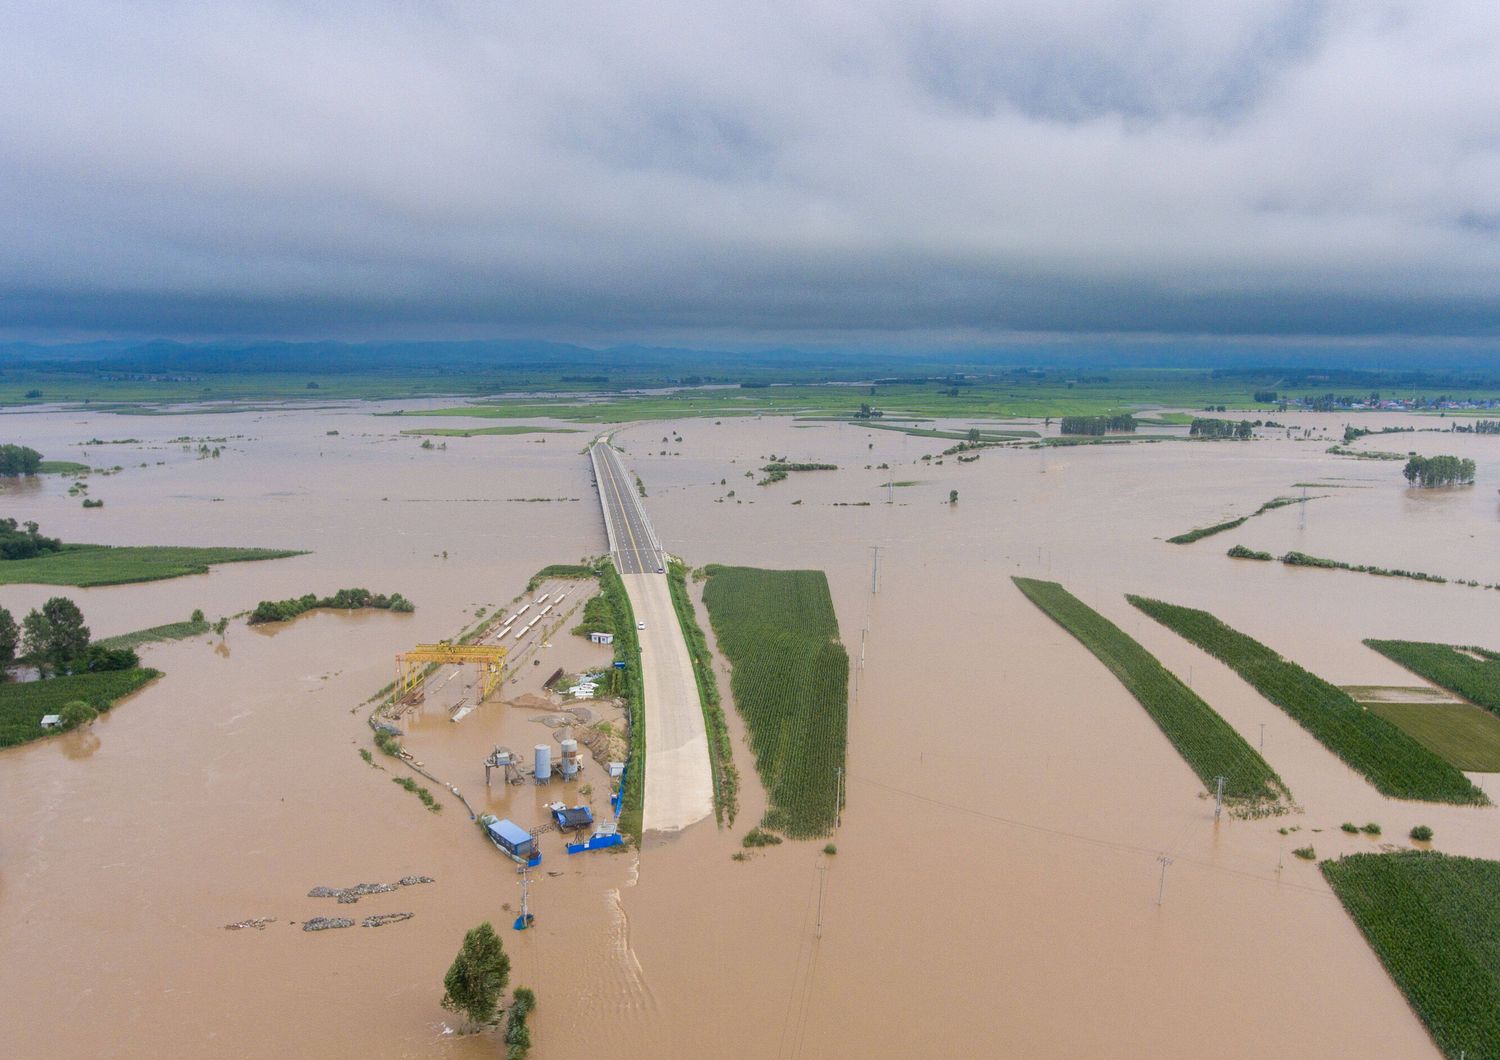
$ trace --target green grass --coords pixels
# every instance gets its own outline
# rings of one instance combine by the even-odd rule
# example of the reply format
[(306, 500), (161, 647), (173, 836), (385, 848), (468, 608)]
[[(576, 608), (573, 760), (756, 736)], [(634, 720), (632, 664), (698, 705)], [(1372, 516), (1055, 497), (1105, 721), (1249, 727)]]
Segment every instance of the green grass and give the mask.
[(1015, 585), (1034, 603), (1091, 651), (1131, 691), (1208, 790), (1215, 789), (1217, 776), (1225, 776), (1227, 798), (1256, 813), (1276, 809), (1290, 796), (1278, 775), (1242, 736), (1186, 685), (1128, 635), (1055, 582), (1015, 577)]
[(400, 434), (408, 436), (417, 436), (426, 435), (448, 437), (463, 437), (509, 435), (581, 433), (579, 428), (550, 428), (515, 424), (481, 428), (417, 428), (401, 430)]
[(1235, 528), (1243, 524), (1249, 519), (1279, 508), (1320, 498), (1314, 497), (1278, 497), (1263, 504), (1251, 515), (1230, 520), (1207, 527), (1190, 531), (1167, 539), (1170, 544), (1185, 544)]
[(1370, 703), (1363, 704), (1460, 769), (1471, 772), (1500, 772), (1500, 718), (1468, 703)]
[(624, 670), (611, 669), (608, 673), (611, 693), (622, 697), (626, 702), (630, 753), (619, 817), (620, 831), (637, 837), (641, 836), (647, 751), (644, 718), (645, 705), (641, 666), (641, 654), (633, 610), (621, 579), (612, 562), (604, 561), (599, 568), (601, 594), (611, 611), (611, 620), (616, 632), (613, 643), (615, 660), (627, 663)]
[(14, 746), (46, 735), (40, 727), (41, 718), (47, 714), (58, 713), (63, 704), (82, 699), (102, 713), (116, 702), (160, 676), (160, 672), (146, 667), (127, 670), (57, 677), (41, 681), (0, 683), (0, 747)]
[(597, 572), (593, 566), (582, 564), (553, 564), (541, 568), (528, 582), (526, 592), (533, 592), (545, 581), (551, 579), (562, 579), (585, 580), (596, 578)]
[(83, 463), (61, 460), (44, 460), (39, 463), (38, 474), (80, 474), (90, 471), (90, 466)]
[(1500, 1058), (1500, 862), (1418, 851), (1383, 854), (1364, 853), (1321, 863), (1325, 878), (1445, 1055), (1480, 1060)]
[(0, 562), (0, 584), (43, 584), (87, 587), (151, 581), (207, 572), (210, 565), (282, 558), (306, 554), (300, 551), (253, 548), (206, 548), (163, 546), (107, 546), (79, 544), (66, 546), (59, 552), (33, 558)]
[(712, 654), (708, 647), (706, 637), (698, 621), (686, 584), (686, 567), (674, 560), (668, 567), (669, 586), (674, 606), (691, 658), (707, 733), (714, 789), (716, 819), (722, 824), (726, 820), (732, 827), (738, 810), (738, 772), (733, 760), (732, 743), (712, 667)]
[(1245, 523), (1249, 516), (1237, 518), (1177, 535), (1167, 539), (1168, 543), (1179, 544), (1187, 544), (1197, 540), (1239, 527)]
[(1395, 640), (1366, 639), (1365, 644), (1422, 677), (1500, 716), (1500, 653), (1474, 647), (1461, 650), (1454, 646), (1436, 643)]
[(1391, 723), (1354, 702), (1348, 694), (1203, 611), (1131, 595), (1126, 598), (1139, 609), (1231, 667), (1266, 698), (1284, 710), (1307, 731), (1352, 768), (1364, 775), (1381, 793), (1394, 798), (1486, 806), (1490, 800), (1455, 767)]
[(189, 620), (152, 627), (100, 640), (95, 643), (111, 649), (136, 648), (147, 643), (183, 639), (207, 633), (213, 628), (206, 620), (197, 622)]
[[(969, 440), (969, 432), (962, 430), (912, 427), (886, 422), (838, 417), (836, 421), (850, 423), (858, 427), (899, 432), (909, 436), (964, 441)], [(1038, 431), (1027, 429), (1013, 429), (998, 430), (980, 428), (978, 432), (980, 442), (997, 442), (1024, 439), (1034, 439), (1041, 436)]]
[(710, 565), (703, 595), (720, 650), (732, 665), (731, 689), (737, 706), (746, 723), (758, 771), (767, 790), (770, 803), (761, 825), (799, 839), (829, 834), (834, 824), (839, 804), (838, 771), (844, 766), (847, 735), (849, 660), (842, 643), (825, 573), (811, 570), (784, 571)]

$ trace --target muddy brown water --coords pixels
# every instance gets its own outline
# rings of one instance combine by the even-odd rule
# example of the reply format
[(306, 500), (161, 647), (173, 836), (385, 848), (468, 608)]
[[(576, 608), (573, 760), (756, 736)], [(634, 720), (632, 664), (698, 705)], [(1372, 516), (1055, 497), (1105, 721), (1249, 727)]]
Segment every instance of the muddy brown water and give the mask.
[[(516, 982), (536, 988), (535, 1056), (1109, 1055), (1113, 1056), (1436, 1055), (1424, 1030), (1311, 865), (1290, 855), (1307, 842), (1323, 857), (1377, 846), (1337, 831), (1341, 820), (1379, 820), (1390, 843), (1426, 822), (1444, 851), (1500, 857), (1500, 811), (1388, 802), (1223, 666), (1130, 608), (1127, 590), (1205, 608), (1338, 684), (1415, 685), (1413, 676), (1359, 644), (1364, 636), (1500, 643), (1500, 592), (1227, 560), (1231, 543), (1500, 582), (1500, 440), (1418, 433), (1362, 440), (1361, 447), (1459, 453), (1480, 461), (1479, 487), (1419, 493), (1404, 489), (1398, 465), (1326, 455), (1331, 439), (987, 451), (973, 464), (921, 464), (950, 442), (768, 418), (645, 425), (620, 432), (664, 546), (692, 561), (826, 569), (857, 672), (851, 712), (847, 809), (832, 858), (816, 843), (785, 843), (737, 864), (730, 856), (765, 804), (735, 720), (744, 797), (738, 825), (648, 838), (641, 853), (565, 856), (554, 834), (530, 890), (536, 929), (504, 932)], [(423, 451), (370, 406), (152, 418), (59, 412), (0, 416), (6, 436), (67, 459), (85, 438), (140, 437), (145, 444), (89, 449), (88, 463), (127, 469), (89, 482), (107, 507), (84, 512), (59, 478), (0, 487), (0, 507), (68, 540), (301, 547), (313, 554), (153, 584), (84, 590), (0, 586), (0, 603), (20, 613), (59, 591), (78, 599), (96, 635), (253, 607), (257, 600), (356, 585), (413, 598), (415, 615), (314, 613), (274, 629), (232, 624), (226, 637), (147, 646), (142, 654), (167, 675), (86, 730), (0, 754), (0, 1017), (9, 1055), (491, 1055), (492, 1040), (450, 1035), (439, 982), (465, 930), (484, 918), (506, 926), (519, 899), (518, 878), (445, 789), (438, 816), (356, 754), (369, 744), (363, 702), (391, 678), (396, 651), (469, 625), (477, 608), (505, 608), (537, 567), (603, 551), (604, 538), (579, 435), (449, 438), (447, 451)], [(1053, 576), (1132, 633), (1258, 744), (1305, 809), (1291, 818), (1213, 823), (1211, 799), (1138, 705), (1092, 656), (1012, 589), (1011, 574)], [(484, 787), (482, 758), (498, 742), (526, 753), (555, 736), (528, 711), (488, 704), (455, 725), (446, 718), (466, 679), (457, 677), (406, 723), (415, 756), (482, 808), (534, 824), (563, 786)], [(1161, 539), (1242, 513), (1319, 478), (1346, 485), (1300, 510), (1286, 507), (1186, 547)], [(507, 697), (552, 673), (598, 665), (608, 653), (559, 631)], [(309, 887), (395, 880), (411, 873), (437, 880), (345, 906), (306, 897)], [(772, 453), (841, 465), (762, 488), (744, 476)], [(291, 920), (414, 911), (404, 924), (305, 934)], [(198, 460), (168, 438), (238, 435), (218, 460)], [(1340, 436), (1340, 417), (1278, 416)], [(263, 931), (224, 932), (225, 923), (276, 916)], [(589, 760), (583, 778), (602, 807), (603, 773)], [(1443, 421), (1390, 415), (1369, 422), (1431, 426)], [(872, 545), (881, 545), (879, 592), (871, 595)], [(528, 505), (506, 497), (580, 498)]]

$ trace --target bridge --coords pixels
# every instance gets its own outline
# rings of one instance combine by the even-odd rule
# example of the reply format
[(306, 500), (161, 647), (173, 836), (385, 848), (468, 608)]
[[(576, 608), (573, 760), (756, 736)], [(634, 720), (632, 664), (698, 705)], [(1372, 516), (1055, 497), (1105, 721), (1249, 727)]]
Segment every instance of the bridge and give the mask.
[(637, 632), (641, 647), (646, 757), (644, 783), (643, 830), (671, 831), (686, 827), (713, 813), (713, 789), (706, 728), (690, 656), (677, 618), (665, 573), (666, 559), (634, 483), (607, 437), (589, 448), (610, 548), (637, 620), (645, 626)]

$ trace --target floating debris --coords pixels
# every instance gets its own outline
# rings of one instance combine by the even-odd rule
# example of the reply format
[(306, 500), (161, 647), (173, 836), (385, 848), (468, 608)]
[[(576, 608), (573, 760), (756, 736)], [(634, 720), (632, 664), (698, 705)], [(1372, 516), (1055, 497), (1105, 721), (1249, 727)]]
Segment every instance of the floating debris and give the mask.
[(240, 921), (235, 923), (225, 925), (225, 930), (240, 930), (252, 928), (258, 930), (264, 930), (267, 924), (276, 922), (276, 917), (259, 917)]
[(352, 919), (336, 917), (314, 917), (304, 922), (302, 928), (306, 932), (346, 928), (354, 926), (354, 922)]
[(419, 875), (402, 877), (397, 883), (401, 886), (410, 886), (435, 882), (432, 877)]
[(378, 927), (414, 918), (414, 913), (408, 912), (399, 912), (367, 916), (362, 922), (362, 926), (367, 928)]

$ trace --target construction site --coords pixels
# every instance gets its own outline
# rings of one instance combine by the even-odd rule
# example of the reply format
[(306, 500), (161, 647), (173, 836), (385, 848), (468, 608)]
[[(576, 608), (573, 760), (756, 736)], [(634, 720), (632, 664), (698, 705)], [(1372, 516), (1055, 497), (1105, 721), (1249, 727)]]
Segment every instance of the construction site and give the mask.
[(600, 591), (594, 578), (545, 579), (507, 606), (487, 615), (453, 641), (418, 644), (395, 655), (395, 678), (369, 718), (379, 748), (457, 798), (476, 827), (476, 841), (489, 841), (505, 859), (496, 865), (520, 873), (520, 911), (512, 925), (519, 930), (531, 926), (529, 871), (547, 856), (565, 855), (622, 846), (616, 824), (629, 749), (623, 703), (608, 692), (613, 653), (608, 637), (572, 635), (584, 605)]

